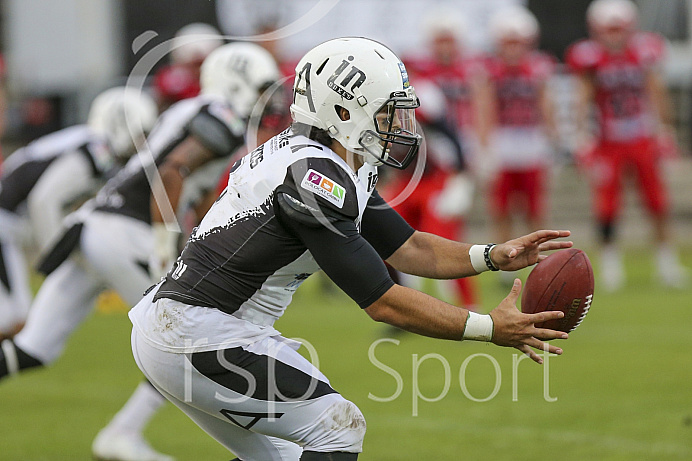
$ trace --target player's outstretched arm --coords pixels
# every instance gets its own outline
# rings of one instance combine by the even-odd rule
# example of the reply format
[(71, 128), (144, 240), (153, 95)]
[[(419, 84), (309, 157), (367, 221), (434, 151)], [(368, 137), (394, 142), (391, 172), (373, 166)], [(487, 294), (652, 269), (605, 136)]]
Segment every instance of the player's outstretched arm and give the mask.
[[(396, 269), (409, 274), (431, 278), (444, 279), (459, 278), (474, 275), (487, 268), (483, 255), (483, 248), (480, 248), (480, 262), (472, 262), (471, 253), (472, 245), (443, 238), (436, 235), (417, 231), (386, 260)], [(508, 271), (517, 270), (535, 264), (546, 256), (539, 253), (547, 251), (572, 247), (572, 241), (556, 241), (570, 235), (570, 231), (548, 230), (540, 230), (495, 246), (490, 252), (490, 258), (494, 267)]]
[(569, 336), (564, 332), (535, 328), (534, 324), (564, 316), (563, 312), (544, 312), (537, 314), (523, 314), (517, 309), (516, 304), (521, 288), (521, 282), (517, 279), (509, 295), (488, 316), (471, 313), (467, 310), (450, 305), (418, 291), (397, 285), (392, 286), (384, 295), (364, 309), (374, 320), (387, 323), (417, 334), (441, 339), (490, 341), (501, 346), (517, 348), (538, 363), (542, 363), (542, 359), (532, 348), (560, 355), (563, 349), (543, 342), (552, 339), (565, 339)]
[(394, 284), (389, 290), (367, 307), (363, 309), (373, 320), (389, 324), (410, 332), (425, 336), (441, 339), (462, 340), (467, 317), (469, 311), (446, 303), (426, 294), (410, 288)]

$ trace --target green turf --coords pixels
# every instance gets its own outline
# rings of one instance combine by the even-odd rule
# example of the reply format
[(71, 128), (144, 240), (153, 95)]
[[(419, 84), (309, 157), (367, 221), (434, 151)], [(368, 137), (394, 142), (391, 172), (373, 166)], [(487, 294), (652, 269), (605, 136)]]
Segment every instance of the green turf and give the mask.
[[(388, 335), (384, 327), (371, 321), (341, 294), (320, 296), (319, 284), (309, 280), (278, 327), (287, 336), (307, 339), (318, 349), (321, 369), (330, 377), (333, 386), (361, 408), (369, 424), (362, 460), (456, 460), (463, 459), (530, 460), (549, 458), (565, 460), (692, 460), (692, 290), (680, 291), (663, 289), (651, 280), (650, 255), (636, 250), (628, 256), (629, 283), (624, 291), (611, 295), (596, 291), (593, 307), (585, 322), (564, 344), (565, 356), (550, 359), (548, 370), (524, 359), (513, 378), (513, 351), (485, 344), (440, 341), (408, 335), (393, 336), (400, 343), (383, 342), (375, 350), (376, 358), (402, 375), (403, 389), (399, 397), (390, 402), (376, 402), (367, 396), (390, 397), (398, 387), (395, 379), (368, 361), (368, 351), (375, 340)], [(50, 369), (27, 374), (0, 384), (0, 461), (75, 460), (89, 459), (90, 443), (96, 433), (123, 404), (140, 379), (129, 350), (129, 322), (123, 314), (93, 314), (73, 337), (62, 359)], [(154, 446), (183, 460), (229, 460), (229, 454), (170, 404), (156, 416), (146, 433)], [(428, 354), (437, 354), (449, 364), (451, 386), (445, 397), (436, 402), (417, 401), (417, 416), (413, 416), (413, 363)], [(444, 390), (445, 372), (440, 360), (428, 359), (418, 366), (418, 387), (423, 396), (434, 397)], [(506, 294), (492, 274), (480, 276), (484, 307), (489, 309)], [(492, 360), (478, 355), (466, 364), (466, 393), (477, 400), (487, 398), (499, 384), (497, 395), (485, 402), (472, 401), (461, 389), (459, 376), (463, 362), (473, 354), (490, 354), (502, 374), (498, 382)], [(684, 254), (687, 266), (692, 268), (692, 248)], [(544, 385), (544, 372), (548, 378), (548, 389)], [(517, 385), (513, 401), (513, 379)]]

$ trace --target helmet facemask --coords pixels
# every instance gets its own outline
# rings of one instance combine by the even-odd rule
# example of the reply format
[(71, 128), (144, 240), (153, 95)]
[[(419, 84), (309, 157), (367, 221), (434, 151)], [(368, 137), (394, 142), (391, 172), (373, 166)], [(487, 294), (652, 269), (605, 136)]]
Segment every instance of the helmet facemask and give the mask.
[(399, 169), (405, 169), (414, 159), (418, 151), (421, 141), (421, 136), (416, 131), (415, 110), (420, 104), (412, 87), (405, 91), (398, 91), (391, 93), (390, 97), (375, 111), (372, 117), (375, 130), (367, 129), (362, 132), (358, 141), (367, 154), (366, 159), (367, 163), (383, 164)]

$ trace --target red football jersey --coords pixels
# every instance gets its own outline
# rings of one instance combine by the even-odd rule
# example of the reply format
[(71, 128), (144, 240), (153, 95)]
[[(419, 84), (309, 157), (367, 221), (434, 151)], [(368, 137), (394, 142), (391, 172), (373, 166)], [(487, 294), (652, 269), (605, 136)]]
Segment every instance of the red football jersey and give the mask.
[(198, 77), (190, 70), (182, 66), (171, 65), (163, 68), (157, 72), (154, 78), (154, 85), (159, 98), (171, 104), (175, 102), (197, 96), (200, 92), (200, 85)]
[(555, 60), (550, 55), (537, 51), (532, 51), (524, 56), (518, 64), (510, 65), (498, 57), (489, 58), (487, 64), (491, 80), (494, 86), (497, 103), (498, 119), (498, 125), (505, 127), (536, 127), (543, 124), (543, 119), (541, 111), (541, 89), (554, 72), (555, 66)]
[(450, 124), (455, 128), (464, 131), (471, 128), (473, 121), (473, 113), (469, 86), (471, 78), (485, 72), (481, 58), (460, 58), (450, 65), (444, 65), (432, 60), (413, 60), (405, 62), (407, 69), (412, 76), (414, 87), (416, 77), (429, 80), (436, 84), (443, 92), (447, 101), (450, 112), (449, 117)]
[(628, 142), (653, 136), (654, 117), (646, 89), (647, 72), (660, 63), (664, 56), (665, 46), (663, 39), (655, 34), (642, 32), (632, 35), (621, 52), (612, 52), (595, 40), (583, 40), (572, 45), (567, 51), (566, 61), (572, 72), (582, 75), (587, 74), (592, 76), (595, 87), (595, 102), (598, 112), (602, 140), (617, 142)]

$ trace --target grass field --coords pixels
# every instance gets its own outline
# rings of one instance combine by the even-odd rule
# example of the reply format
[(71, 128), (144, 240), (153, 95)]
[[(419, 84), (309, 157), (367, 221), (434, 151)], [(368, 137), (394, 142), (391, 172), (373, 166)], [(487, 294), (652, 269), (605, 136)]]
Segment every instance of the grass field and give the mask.
[[(622, 292), (610, 295), (596, 291), (592, 309), (582, 326), (563, 344), (564, 356), (550, 359), (548, 368), (523, 360), (513, 374), (513, 356), (516, 351), (485, 344), (445, 342), (406, 334), (394, 337), (400, 343), (384, 342), (375, 347), (376, 358), (402, 376), (403, 388), (398, 398), (388, 402), (373, 401), (369, 394), (382, 398), (393, 395), (397, 389), (396, 379), (370, 362), (368, 352), (373, 343), (385, 335), (384, 327), (373, 322), (340, 292), (321, 298), (318, 284), (309, 280), (277, 327), (287, 336), (308, 339), (319, 351), (320, 368), (330, 377), (333, 386), (361, 408), (369, 425), (362, 460), (530, 460), (552, 458), (563, 460), (691, 460), (692, 452), (692, 290), (678, 291), (660, 288), (650, 277), (650, 255), (643, 250), (628, 254), (628, 285)], [(126, 400), (141, 378), (129, 351), (130, 324), (123, 312), (96, 313), (73, 336), (63, 357), (52, 369), (33, 372), (0, 384), (0, 461), (90, 460), (90, 445), (94, 436)], [(228, 460), (232, 457), (170, 404), (151, 423), (146, 434), (155, 447), (184, 461)], [(480, 275), (484, 309), (489, 310), (506, 294), (492, 274)], [(431, 399), (445, 391), (445, 362), (449, 364), (449, 389), (439, 401), (414, 400), (414, 368), (419, 392)], [(692, 248), (683, 255), (687, 266), (692, 268)], [(461, 388), (460, 375), (463, 371), (465, 388)]]

